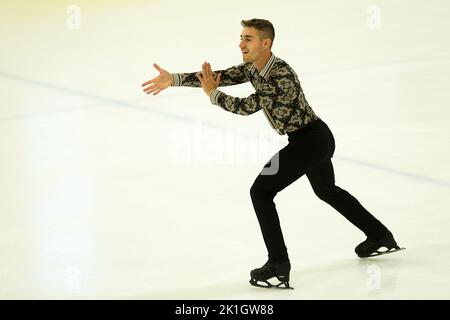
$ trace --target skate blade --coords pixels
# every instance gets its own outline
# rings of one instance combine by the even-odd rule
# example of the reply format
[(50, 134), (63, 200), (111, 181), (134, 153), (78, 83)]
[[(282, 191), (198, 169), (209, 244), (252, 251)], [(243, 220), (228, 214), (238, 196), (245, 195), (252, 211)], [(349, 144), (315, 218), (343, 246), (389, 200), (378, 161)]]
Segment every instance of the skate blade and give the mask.
[(370, 255), (364, 256), (358, 256), (361, 258), (365, 258), (376, 257), (381, 255), (393, 253), (399, 251), (407, 249), (405, 248), (395, 247), (384, 251), (380, 251), (378, 250)]
[(259, 281), (255, 279), (252, 279), (248, 282), (253, 286), (270, 289), (270, 288), (275, 289), (295, 289), (292, 287), (290, 287), (289, 282), (285, 281), (280, 283), (276, 285), (274, 285), (267, 281), (260, 281), (265, 284), (263, 284), (259, 283)]

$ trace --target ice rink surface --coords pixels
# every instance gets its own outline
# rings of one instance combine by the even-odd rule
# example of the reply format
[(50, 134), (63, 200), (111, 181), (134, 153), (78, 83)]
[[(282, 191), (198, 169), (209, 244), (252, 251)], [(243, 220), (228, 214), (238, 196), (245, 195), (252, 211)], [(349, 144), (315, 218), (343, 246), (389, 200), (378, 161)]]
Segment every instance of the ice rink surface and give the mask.
[[(450, 158), (449, 145), (450, 3), (446, 1), (253, 1), (86, 1), (0, 1), (0, 234), (0, 299), (450, 299)], [(262, 112), (246, 117), (231, 114), (211, 104), (200, 88), (170, 88), (156, 96), (143, 95), (140, 84), (158, 74), (151, 64), (156, 63), (170, 72), (197, 72), (205, 60), (218, 70), (242, 63), (239, 46), (242, 19), (268, 18), (276, 28), (273, 53), (295, 68), (310, 106), (331, 127), (337, 143), (334, 163), (337, 185), (349, 191), (393, 232), (399, 244), (408, 250), (376, 258), (358, 259), (352, 249), (366, 237), (314, 194), (305, 176), (275, 197), (292, 265), (291, 284), (296, 290), (266, 290), (249, 286), (249, 271), (265, 263), (266, 251), (249, 196), (249, 188), (266, 161), (288, 141), (271, 129)], [(250, 84), (224, 88), (227, 94), (244, 97), (254, 92)]]

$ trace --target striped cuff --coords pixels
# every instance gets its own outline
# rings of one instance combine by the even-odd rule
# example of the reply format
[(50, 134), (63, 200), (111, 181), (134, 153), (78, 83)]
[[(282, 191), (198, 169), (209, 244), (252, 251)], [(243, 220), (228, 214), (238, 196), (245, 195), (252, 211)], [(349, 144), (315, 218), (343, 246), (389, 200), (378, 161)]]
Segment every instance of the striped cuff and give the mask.
[(210, 100), (212, 104), (217, 105), (218, 105), (218, 100), (219, 96), (223, 93), (222, 92), (216, 89), (214, 90), (210, 93)]
[(172, 80), (171, 85), (171, 86), (176, 87), (182, 86), (181, 85), (181, 78), (180, 74), (176, 73), (172, 73), (174, 74), (170, 74)]

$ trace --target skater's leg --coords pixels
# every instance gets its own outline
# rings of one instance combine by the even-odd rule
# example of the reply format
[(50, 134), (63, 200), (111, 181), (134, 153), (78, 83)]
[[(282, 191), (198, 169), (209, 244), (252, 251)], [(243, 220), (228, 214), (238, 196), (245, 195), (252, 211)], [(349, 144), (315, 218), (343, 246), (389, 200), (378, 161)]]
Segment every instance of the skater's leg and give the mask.
[(369, 237), (377, 238), (384, 234), (388, 231), (386, 227), (363, 207), (358, 200), (346, 191), (335, 185), (335, 180), (334, 171), (331, 159), (327, 159), (306, 173), (308, 178), (315, 193), (319, 198), (329, 204), (339, 212), (347, 219)]
[(297, 136), (290, 139), (290, 143), (271, 159), (270, 164), (279, 163), (278, 171), (274, 174), (260, 174), (256, 179), (250, 191), (252, 201), (269, 255), (269, 260), (275, 262), (282, 262), (288, 260), (288, 253), (285, 245), (275, 204), (273, 200), (276, 194), (305, 174), (310, 168), (319, 163), (328, 155), (329, 149), (329, 138), (324, 132), (322, 123), (318, 124), (303, 131)]
[[(294, 174), (286, 176), (287, 162), (289, 158), (286, 149), (282, 149), (278, 154), (273, 157), (270, 163), (280, 163), (279, 171), (274, 175), (266, 175), (260, 174), (255, 180), (250, 190), (250, 193), (253, 205), (261, 230), (266, 247), (268, 251), (269, 260), (275, 262), (280, 262), (288, 260), (288, 254), (283, 237), (279, 219), (274, 200), (276, 194), (305, 173), (305, 169), (299, 170)], [(281, 165), (280, 159), (283, 159), (283, 165)]]

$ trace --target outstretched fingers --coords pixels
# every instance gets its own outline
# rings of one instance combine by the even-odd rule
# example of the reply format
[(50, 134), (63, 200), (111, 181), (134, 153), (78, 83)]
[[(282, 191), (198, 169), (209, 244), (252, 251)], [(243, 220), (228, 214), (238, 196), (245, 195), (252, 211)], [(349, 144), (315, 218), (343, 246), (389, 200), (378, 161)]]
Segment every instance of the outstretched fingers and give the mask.
[(160, 93), (162, 90), (158, 89), (153, 93), (153, 97), (154, 96)]
[(142, 90), (144, 91), (144, 92), (148, 94), (153, 92), (159, 89), (159, 87), (157, 85), (153, 84), (150, 85)]
[(142, 84), (141, 86), (144, 87), (148, 85), (155, 83), (153, 82), (159, 77), (156, 77), (143, 83)]
[(160, 72), (164, 71), (163, 70), (160, 66), (155, 63), (153, 65), (155, 68), (156, 69)]

